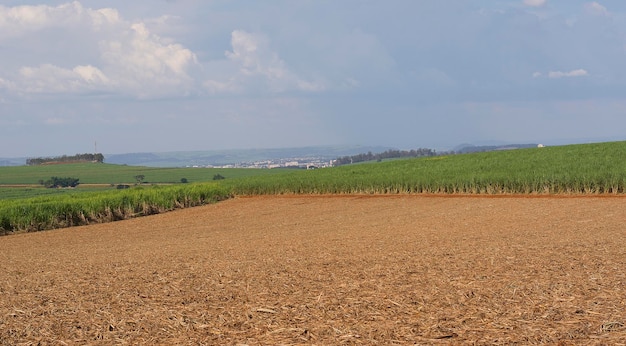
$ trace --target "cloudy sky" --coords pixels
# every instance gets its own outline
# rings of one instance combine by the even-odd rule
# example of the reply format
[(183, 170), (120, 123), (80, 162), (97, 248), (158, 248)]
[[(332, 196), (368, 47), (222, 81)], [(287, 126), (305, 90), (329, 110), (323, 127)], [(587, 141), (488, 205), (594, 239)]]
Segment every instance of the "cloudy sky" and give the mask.
[(465, 142), (481, 144), (490, 142), (563, 144), (588, 141), (626, 139), (626, 1), (530, 0), (268, 0), (186, 0), (32, 1), (0, 0), (0, 157), (45, 156), (91, 152), (96, 141), (100, 152), (111, 153), (290, 147), (317, 145), (380, 145), (406, 149), (425, 147), (445, 150)]

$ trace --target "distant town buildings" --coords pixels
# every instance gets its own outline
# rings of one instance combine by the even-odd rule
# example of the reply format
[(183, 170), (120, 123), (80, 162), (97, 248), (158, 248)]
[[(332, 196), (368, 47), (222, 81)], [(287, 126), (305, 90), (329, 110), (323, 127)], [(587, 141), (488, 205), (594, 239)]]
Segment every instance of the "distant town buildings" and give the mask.
[(286, 158), (247, 162), (243, 162), (234, 164), (216, 165), (209, 164), (205, 165), (195, 165), (191, 167), (220, 168), (240, 168), (263, 169), (289, 168), (312, 169), (331, 167), (334, 165), (335, 160), (329, 160), (325, 158), (305, 157), (300, 158)]

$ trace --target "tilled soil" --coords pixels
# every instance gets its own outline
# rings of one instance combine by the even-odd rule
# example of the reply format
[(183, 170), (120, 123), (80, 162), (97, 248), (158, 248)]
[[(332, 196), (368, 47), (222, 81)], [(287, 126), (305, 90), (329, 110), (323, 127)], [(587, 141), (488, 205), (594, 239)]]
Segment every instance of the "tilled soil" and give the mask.
[(92, 345), (101, 344), (157, 345), (396, 344), (516, 344), (607, 345), (626, 344), (626, 199), (621, 197), (566, 197), (532, 198), (514, 197), (358, 196), (298, 196), (237, 198), (211, 205), (126, 221), (36, 233), (0, 237), (0, 345)]

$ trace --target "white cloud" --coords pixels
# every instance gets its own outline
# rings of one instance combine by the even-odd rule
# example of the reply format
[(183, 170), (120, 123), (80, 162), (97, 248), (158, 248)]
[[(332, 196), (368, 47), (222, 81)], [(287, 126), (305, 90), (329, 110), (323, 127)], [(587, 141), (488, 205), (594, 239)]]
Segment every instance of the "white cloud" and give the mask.
[(93, 26), (96, 27), (104, 26), (104, 25), (117, 23), (121, 21), (121, 18), (118, 11), (116, 9), (106, 8), (93, 11), (92, 10), (88, 11), (90, 17), (92, 21)]
[(256, 87), (262, 90), (268, 89), (272, 92), (283, 92), (292, 90), (309, 91), (320, 91), (325, 89), (324, 83), (302, 79), (289, 69), (284, 61), (270, 48), (269, 40), (265, 35), (247, 32), (242, 30), (236, 30), (231, 33), (231, 41), (232, 51), (226, 51), (227, 64), (221, 66), (232, 73), (216, 77), (222, 80), (210, 79), (202, 84), (211, 92), (241, 92)]
[(574, 70), (567, 72), (555, 71), (551, 71), (548, 73), (548, 77), (554, 79), (568, 77), (580, 77), (587, 76), (589, 75), (588, 71), (587, 71), (583, 69), (576, 69), (578, 70)]
[(285, 61), (271, 48), (269, 38), (262, 34), (236, 30), (231, 33), (231, 50), (225, 52), (224, 59), (200, 63), (195, 53), (181, 44), (162, 36), (167, 35), (168, 21), (172, 16), (165, 16), (133, 22), (124, 18), (117, 9), (110, 8), (94, 9), (84, 7), (80, 2), (76, 1), (56, 6), (30, 6), (0, 7), (0, 44), (14, 45), (30, 53), (27, 62), (15, 60), (0, 67), (0, 88), (18, 95), (42, 93), (102, 93), (134, 96), (141, 98), (184, 95), (204, 92), (221, 93), (270, 91), (276, 93), (291, 91), (316, 92), (326, 90), (325, 83), (318, 78), (304, 78), (290, 69)]
[(269, 49), (269, 45), (267, 40), (264, 36), (260, 35), (251, 34), (244, 31), (237, 30), (232, 32), (232, 37), (231, 41), (232, 47), (232, 52), (228, 51), (224, 53), (230, 60), (240, 63), (241, 66), (240, 71), (246, 75), (253, 75), (258, 74), (266, 76), (269, 79), (283, 79), (288, 73), (284, 63), (277, 55)]
[(85, 66), (78, 66), (73, 69), (73, 72), (80, 76), (86, 83), (102, 84), (104, 85), (109, 84), (109, 79), (97, 68), (90, 65)]
[(99, 69), (89, 65), (85, 66), (81, 65), (71, 69), (66, 69), (50, 64), (44, 64), (38, 67), (22, 67), (19, 72), (20, 78), (18, 85), (15, 88), (24, 93), (56, 93), (90, 91), (105, 88), (109, 83), (109, 79)]
[[(107, 8), (95, 10), (83, 7), (79, 1), (53, 7), (44, 5), (34, 6), (0, 7), (0, 44), (6, 40), (29, 38), (31, 42), (43, 52), (35, 57), (40, 62), (30, 66), (24, 65), (12, 73), (0, 70), (0, 88), (4, 88), (16, 93), (77, 93), (98, 91), (145, 97), (188, 93), (193, 88), (193, 80), (188, 74), (189, 69), (198, 63), (194, 53), (180, 44), (173, 42), (150, 32), (142, 22), (132, 23), (122, 18), (116, 9)], [(83, 51), (92, 51), (87, 62), (78, 58), (72, 59), (73, 52), (58, 51), (55, 46), (57, 43), (46, 40), (46, 33), (51, 27), (60, 30), (59, 41), (70, 39), (78, 41), (73, 43)], [(58, 63), (52, 63), (53, 59)]]
[(2, 78), (0, 78), (0, 89), (14, 89), (15, 87), (13, 82)]
[(597, 2), (593, 1), (595, 2), (587, 3), (585, 4), (585, 8), (586, 12), (592, 15), (601, 16), (610, 16), (610, 12), (608, 11), (606, 7)]
[(560, 71), (551, 71), (546, 74), (537, 71), (532, 74), (532, 78), (540, 78), (545, 76), (551, 79), (567, 78), (576, 77), (584, 77), (590, 75), (588, 71), (584, 69), (577, 69), (566, 72)]
[(17, 37), (49, 28), (63, 28), (74, 27), (83, 23), (90, 22), (95, 25), (101, 25), (107, 22), (111, 23), (119, 20), (119, 15), (116, 10), (107, 8), (98, 10), (87, 9), (82, 6), (80, 2), (75, 1), (71, 3), (62, 4), (56, 7), (44, 5), (40, 5), (32, 6), (28, 5), (9, 7), (0, 6), (0, 40), (9, 37)]
[(525, 0), (523, 1), (524, 5), (534, 7), (539, 7), (544, 6), (547, 2), (547, 0)]
[(126, 31), (120, 39), (104, 40), (100, 42), (100, 50), (102, 54), (102, 59), (110, 73), (120, 86), (131, 92), (140, 90), (148, 95), (155, 93), (159, 93), (158, 88), (170, 92), (179, 87), (184, 89), (190, 87), (192, 79), (187, 72), (189, 68), (197, 63), (197, 59), (194, 53), (179, 44), (168, 43), (158, 36), (150, 33), (142, 23), (130, 24), (130, 30)]

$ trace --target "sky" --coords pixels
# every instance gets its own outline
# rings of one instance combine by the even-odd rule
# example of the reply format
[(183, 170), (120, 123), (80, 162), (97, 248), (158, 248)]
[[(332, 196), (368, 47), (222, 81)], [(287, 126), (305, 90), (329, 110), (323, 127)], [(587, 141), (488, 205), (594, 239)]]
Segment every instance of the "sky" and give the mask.
[(626, 1), (530, 0), (266, 0), (188, 0), (30, 1), (0, 0), (0, 157), (22, 157), (68, 155), (97, 151), (104, 154), (345, 145), (386, 146), (402, 149), (429, 148), (446, 150), (463, 143), (530, 143), (559, 144), (626, 139)]

